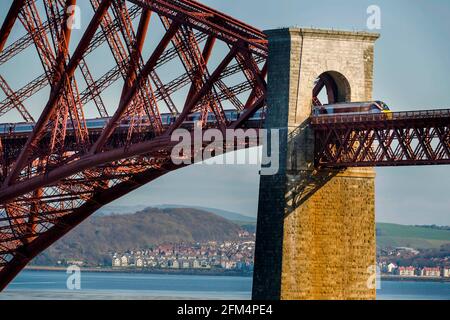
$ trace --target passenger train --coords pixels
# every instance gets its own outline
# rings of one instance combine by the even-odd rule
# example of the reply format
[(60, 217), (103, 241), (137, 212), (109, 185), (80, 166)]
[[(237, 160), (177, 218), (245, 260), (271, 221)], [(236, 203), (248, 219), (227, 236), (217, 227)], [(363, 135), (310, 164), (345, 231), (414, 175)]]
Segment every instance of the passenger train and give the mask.
[[(24, 133), (28, 133), (33, 131), (34, 125), (33, 123), (5, 123), (0, 125), (0, 134), (4, 134), (13, 133), (17, 134)], [(86, 125), (88, 129), (103, 129), (106, 125), (110, 119), (109, 117), (107, 118), (99, 118), (86, 120)], [(175, 122), (176, 117), (169, 113), (161, 114), (161, 118), (163, 126), (168, 126)], [(201, 115), (198, 111), (197, 113), (193, 113), (187, 116), (187, 120), (182, 123), (185, 125), (189, 125), (194, 123), (200, 120)], [(239, 111), (233, 110), (226, 110), (225, 113), (226, 118), (231, 121), (236, 121), (240, 115)], [(252, 121), (258, 121), (263, 119), (263, 110), (259, 109), (249, 120)], [(215, 120), (215, 116), (213, 113), (209, 113), (207, 118), (207, 122), (211, 123)], [(125, 128), (129, 126), (129, 121), (124, 120), (126, 121), (122, 121), (119, 127), (125, 127)]]
[(313, 115), (316, 116), (345, 115), (364, 114), (391, 113), (390, 109), (384, 102), (380, 101), (374, 101), (370, 102), (351, 102), (331, 104), (320, 106), (315, 106), (313, 109)]
[[(362, 114), (392, 113), (389, 108), (383, 101), (375, 101), (371, 102), (355, 102), (331, 104), (313, 107), (313, 116), (319, 116), (345, 115)], [(34, 124), (32, 123), (6, 123), (4, 124), (0, 124), (0, 134), (16, 133), (16, 134), (33, 132)], [(87, 129), (103, 129), (111, 118), (97, 118), (86, 120)], [(163, 126), (168, 126), (175, 122), (176, 117), (169, 113), (160, 114)], [(231, 121), (235, 121), (240, 117), (240, 112), (235, 110), (226, 110), (225, 113), (227, 119)], [(187, 120), (183, 124), (188, 125), (200, 120), (201, 114), (199, 112), (188, 115)], [(264, 116), (262, 108), (260, 109), (248, 120), (253, 121), (258, 121), (263, 120)], [(215, 119), (215, 115), (212, 113), (208, 113), (207, 122), (212, 123)], [(122, 121), (119, 127), (129, 127), (129, 121)]]

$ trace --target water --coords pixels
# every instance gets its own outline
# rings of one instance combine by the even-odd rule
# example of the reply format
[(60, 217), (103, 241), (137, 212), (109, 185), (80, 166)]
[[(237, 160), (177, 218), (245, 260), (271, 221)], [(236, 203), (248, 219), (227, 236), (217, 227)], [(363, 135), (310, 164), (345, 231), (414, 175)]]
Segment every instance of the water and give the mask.
[[(0, 299), (241, 299), (245, 300), (251, 298), (252, 277), (212, 276), (176, 275), (145, 274), (115, 273), (103, 273), (83, 272), (81, 276), (81, 290), (77, 291), (68, 290), (66, 286), (67, 274), (61, 271), (35, 271), (25, 270), (14, 280), (4, 292), (0, 294)], [(383, 300), (397, 299), (408, 300), (426, 300), (431, 299), (450, 300), (450, 282), (414, 282), (382, 281), (381, 290), (377, 290), (377, 298)]]
[(0, 299), (26, 299), (30, 298), (53, 299), (251, 299), (252, 277), (210, 276), (145, 274), (97, 272), (81, 272), (81, 291), (67, 290), (66, 283), (68, 275), (61, 271), (36, 271), (24, 270), (8, 287), (4, 292), (0, 294)]
[(450, 300), (450, 282), (407, 281), (381, 281), (381, 290), (377, 290), (377, 299), (382, 300)]

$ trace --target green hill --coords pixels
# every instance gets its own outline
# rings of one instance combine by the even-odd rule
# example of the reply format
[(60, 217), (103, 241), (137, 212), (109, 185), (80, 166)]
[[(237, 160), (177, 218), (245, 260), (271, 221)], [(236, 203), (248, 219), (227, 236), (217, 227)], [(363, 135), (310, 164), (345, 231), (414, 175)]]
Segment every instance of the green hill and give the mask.
[(191, 243), (211, 241), (221, 241), (238, 239), (238, 233), (242, 230), (240, 226), (212, 213), (190, 208), (169, 208), (165, 209), (149, 208), (133, 214), (123, 215), (93, 216), (87, 220), (49, 248), (34, 260), (34, 264), (43, 265), (54, 265), (58, 260), (79, 259), (92, 265), (103, 264), (110, 264), (110, 252), (124, 252), (128, 250), (145, 249), (163, 243)]
[(231, 221), (244, 222), (245, 222), (249, 224), (255, 223), (256, 225), (256, 217), (253, 217), (233, 212), (225, 210), (215, 208), (198, 206), (192, 206), (164, 204), (165, 205), (159, 205), (153, 206), (160, 209), (181, 208), (191, 208), (203, 211), (212, 213)]
[[(251, 232), (255, 232), (256, 223), (244, 221), (231, 221), (212, 213), (192, 208), (149, 208), (133, 214), (113, 215), (94, 215), (48, 249), (34, 260), (34, 264), (45, 265), (54, 265), (58, 260), (81, 259), (91, 265), (110, 264), (110, 253), (115, 252), (123, 252), (128, 250), (149, 248), (162, 243), (201, 242), (212, 240), (220, 241), (237, 239), (240, 231), (245, 229)], [(433, 226), (408, 226), (385, 223), (377, 223), (377, 244), (378, 248), (399, 247), (409, 247), (419, 249), (438, 249), (443, 245), (450, 245), (450, 228), (441, 228)]]
[(443, 245), (450, 243), (450, 230), (441, 229), (425, 226), (407, 226), (395, 224), (383, 223), (377, 223), (377, 245), (382, 248), (391, 247), (409, 247), (419, 249), (436, 249)]

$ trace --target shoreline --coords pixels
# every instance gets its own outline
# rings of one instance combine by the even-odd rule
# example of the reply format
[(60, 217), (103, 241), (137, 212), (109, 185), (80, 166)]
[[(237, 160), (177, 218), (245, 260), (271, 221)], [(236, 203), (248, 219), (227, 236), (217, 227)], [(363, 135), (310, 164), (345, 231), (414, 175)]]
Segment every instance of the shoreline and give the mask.
[[(230, 270), (209, 270), (205, 269), (201, 270), (191, 269), (142, 269), (120, 268), (108, 268), (84, 267), (80, 267), (81, 272), (111, 273), (124, 273), (147, 274), (160, 274), (183, 275), (197, 275), (220, 276), (253, 277), (253, 272), (246, 272)], [(24, 270), (33, 271), (59, 271), (66, 272), (67, 267), (51, 266), (28, 266), (24, 268)]]
[[(120, 268), (81, 267), (81, 272), (110, 273), (151, 274), (182, 275), (191, 275), (220, 276), (251, 277), (253, 276), (253, 272), (246, 272), (231, 270), (208, 270), (202, 269), (198, 270), (194, 269), (142, 269)], [(394, 275), (381, 275), (380, 279), (383, 281), (393, 281), (416, 282), (450, 282), (450, 278), (436, 277), (423, 277), (417, 276), (413, 277), (409, 277)], [(24, 270), (35, 271), (57, 271), (66, 272), (67, 267), (57, 266), (28, 266), (24, 268)]]
[(380, 281), (394, 281), (415, 282), (442, 282), (440, 283), (450, 282), (450, 278), (438, 277), (423, 277), (417, 276), (411, 277), (392, 275), (381, 275), (380, 279), (382, 280)]

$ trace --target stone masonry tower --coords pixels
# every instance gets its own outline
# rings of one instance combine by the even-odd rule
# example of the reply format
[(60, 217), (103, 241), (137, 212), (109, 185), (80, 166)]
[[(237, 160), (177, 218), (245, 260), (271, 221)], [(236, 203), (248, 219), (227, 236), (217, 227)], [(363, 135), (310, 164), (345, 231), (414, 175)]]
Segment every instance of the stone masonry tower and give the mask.
[(373, 169), (318, 170), (314, 168), (314, 137), (307, 120), (311, 116), (313, 89), (318, 78), (326, 78), (329, 102), (368, 101), (372, 99), (374, 45), (378, 34), (291, 28), (266, 31), (269, 38), (268, 99), (269, 109), (266, 122), (267, 129), (281, 129), (279, 174), (271, 176), (261, 176), (253, 291), (253, 299), (375, 299), (376, 293), (373, 284), (376, 257), (374, 191), (375, 175)]

